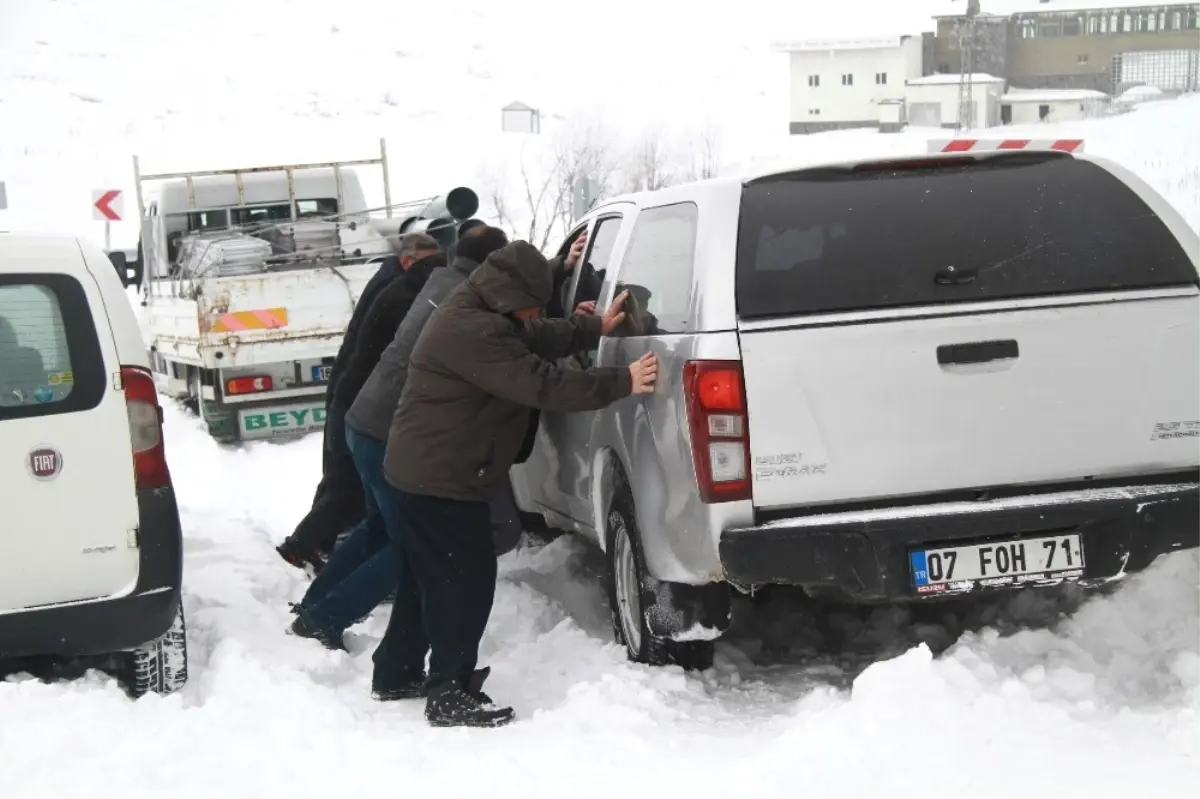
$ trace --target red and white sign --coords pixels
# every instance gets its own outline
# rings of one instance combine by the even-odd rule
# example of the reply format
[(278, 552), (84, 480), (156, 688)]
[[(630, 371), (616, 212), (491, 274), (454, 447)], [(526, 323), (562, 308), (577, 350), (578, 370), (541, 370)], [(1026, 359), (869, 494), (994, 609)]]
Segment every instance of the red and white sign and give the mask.
[(978, 139), (961, 138), (957, 139), (930, 140), (928, 153), (961, 153), (990, 152), (1016, 150), (1054, 150), (1075, 153), (1083, 152), (1084, 141), (1080, 139)]
[(93, 218), (102, 221), (121, 221), (123, 214), (123, 192), (119, 190), (94, 190), (93, 195)]

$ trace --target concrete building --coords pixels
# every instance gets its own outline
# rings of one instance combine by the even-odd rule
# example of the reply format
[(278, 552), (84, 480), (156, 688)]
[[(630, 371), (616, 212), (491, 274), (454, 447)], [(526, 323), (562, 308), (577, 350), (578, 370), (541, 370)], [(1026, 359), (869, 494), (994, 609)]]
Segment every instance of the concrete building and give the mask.
[[(957, 74), (935, 74), (909, 80), (905, 86), (907, 123), (914, 126), (953, 128), (957, 125), (959, 111), (961, 76)], [(1004, 78), (978, 72), (967, 77), (971, 93), (971, 109), (972, 117), (968, 122), (971, 127), (990, 127), (1000, 124), (1000, 99), (1006, 90)]]
[(1095, 90), (1079, 89), (1036, 89), (1032, 90), (1012, 88), (1000, 98), (1000, 112), (1001, 124), (1012, 124), (1021, 125), (1041, 122), (1052, 123), (1074, 121), (1101, 116), (1107, 111), (1112, 99), (1106, 94)]
[[(1004, 77), (1015, 84), (1032, 88), (1091, 89), (1113, 94), (1133, 85), (1152, 85), (1168, 91), (1192, 91), (1200, 89), (1200, 2), (1190, 0), (982, 0), (971, 51), (971, 69)], [(968, 0), (945, 0), (944, 11), (935, 15), (937, 36), (934, 61), (937, 72), (959, 72), (963, 63), (959, 36)]]
[(897, 106), (904, 107), (906, 81), (932, 72), (929, 63), (933, 49), (932, 34), (912, 36), (868, 37), (849, 39), (816, 39), (775, 43), (774, 50), (789, 53), (790, 85), (790, 133), (803, 134), (851, 128), (876, 127), (893, 130), (903, 125), (903, 119), (898, 119)]

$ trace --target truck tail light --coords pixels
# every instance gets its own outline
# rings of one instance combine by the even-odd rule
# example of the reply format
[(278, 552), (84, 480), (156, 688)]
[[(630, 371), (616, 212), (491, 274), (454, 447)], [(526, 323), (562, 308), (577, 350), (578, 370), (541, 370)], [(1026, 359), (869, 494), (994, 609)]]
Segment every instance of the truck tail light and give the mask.
[(273, 382), (271, 376), (244, 376), (228, 379), (225, 384), (226, 395), (239, 395), (269, 391), (273, 389)]
[(143, 490), (170, 486), (170, 476), (166, 460), (162, 430), (162, 414), (153, 377), (149, 371), (141, 367), (122, 366), (120, 374), (126, 401), (137, 490)]
[(739, 361), (688, 361), (684, 367), (684, 383), (696, 475), (701, 498), (706, 504), (751, 499), (749, 431), (742, 369)]

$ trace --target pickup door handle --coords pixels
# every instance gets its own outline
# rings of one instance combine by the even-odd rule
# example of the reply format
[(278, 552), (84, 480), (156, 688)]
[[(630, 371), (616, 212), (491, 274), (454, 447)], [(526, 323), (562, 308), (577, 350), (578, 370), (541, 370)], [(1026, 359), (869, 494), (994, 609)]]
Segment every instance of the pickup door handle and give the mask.
[(1019, 347), (1016, 340), (999, 340), (946, 345), (938, 346), (937, 351), (937, 360), (940, 365), (961, 364), (975, 364), (1006, 359), (1014, 359), (1019, 357)]

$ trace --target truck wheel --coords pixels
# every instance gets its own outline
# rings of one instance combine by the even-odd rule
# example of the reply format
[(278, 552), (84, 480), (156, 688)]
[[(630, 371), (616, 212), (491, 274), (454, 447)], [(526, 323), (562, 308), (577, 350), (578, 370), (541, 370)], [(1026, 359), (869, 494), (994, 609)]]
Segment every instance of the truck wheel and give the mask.
[(169, 694), (181, 689), (187, 681), (187, 656), (186, 625), (181, 601), (175, 619), (171, 626), (162, 636), (130, 652), (127, 676), (128, 690), (136, 699), (148, 693)]
[(607, 520), (608, 591), (615, 639), (625, 647), (630, 660), (656, 666), (675, 664), (687, 670), (703, 670), (712, 666), (715, 644), (711, 641), (676, 642), (654, 636), (647, 625), (645, 608), (655, 602), (655, 582), (646, 569), (632, 498), (627, 488), (620, 488), (614, 498)]
[(238, 435), (236, 424), (236, 413), (218, 403), (204, 400), (201, 391), (201, 382), (199, 372), (195, 370), (189, 377), (189, 402), (205, 424), (209, 435), (220, 444), (237, 443)]

